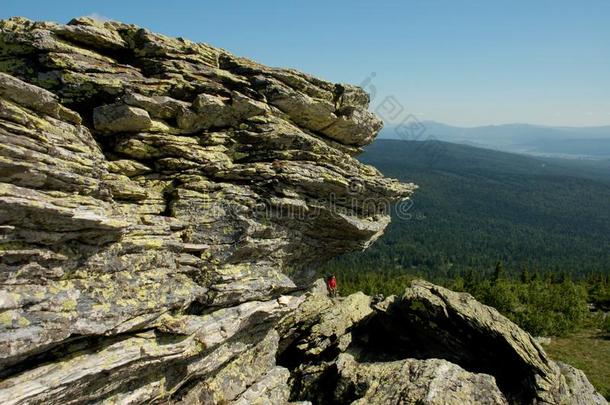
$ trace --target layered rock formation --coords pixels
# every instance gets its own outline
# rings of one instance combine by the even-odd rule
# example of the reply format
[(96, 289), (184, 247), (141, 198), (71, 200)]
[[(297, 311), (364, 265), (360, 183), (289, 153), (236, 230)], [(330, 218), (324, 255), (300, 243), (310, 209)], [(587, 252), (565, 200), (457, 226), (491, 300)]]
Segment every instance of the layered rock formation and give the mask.
[[(352, 156), (381, 129), (381, 122), (366, 110), (369, 96), (354, 86), (333, 84), (291, 70), (271, 69), (213, 47), (158, 35), (132, 25), (77, 19), (65, 25), (15, 18), (0, 23), (0, 223), (2, 234), (0, 257), (2, 268), (0, 365), (4, 379), (0, 391), (0, 403), (76, 403), (90, 401), (131, 402), (202, 399), (204, 403), (248, 398), (248, 390), (268, 390), (272, 399), (276, 394), (267, 385), (286, 378), (286, 370), (274, 368), (278, 336), (273, 330), (274, 320), (295, 307), (300, 298), (286, 294), (298, 289), (316, 264), (341, 252), (363, 249), (380, 235), (388, 222), (387, 202), (407, 197), (414, 187), (383, 178), (376, 169), (358, 163)], [(238, 379), (229, 386), (223, 385), (226, 378)]]
[[(269, 68), (211, 46), (165, 37), (132, 25), (81, 18), (64, 25), (16, 18), (0, 22), (0, 236), (0, 404), (158, 403), (284, 403), (290, 400), (386, 402), (401, 394), (404, 402), (469, 400), (496, 403), (509, 400), (558, 402), (567, 398), (595, 398), (585, 377), (566, 366), (559, 368), (523, 333), (509, 342), (499, 337), (519, 330), (503, 318), (479, 330), (478, 314), (463, 318), (458, 307), (445, 307), (433, 300), (421, 315), (400, 309), (409, 297), (374, 305), (363, 295), (352, 296), (337, 305), (321, 294), (299, 292), (309, 285), (315, 265), (337, 254), (363, 249), (380, 236), (389, 220), (388, 203), (409, 197), (416, 186), (384, 178), (376, 169), (359, 163), (354, 157), (381, 129), (381, 122), (367, 110), (368, 96), (358, 87), (329, 83), (292, 70)], [(517, 379), (505, 375), (489, 359), (497, 346), (521, 373)], [(386, 354), (374, 349), (382, 327), (400, 329)], [(447, 308), (459, 315), (444, 323), (446, 335), (427, 330)], [(471, 328), (482, 351), (464, 351), (472, 341), (455, 331)], [(425, 320), (415, 335), (393, 324)], [(412, 344), (432, 334), (431, 346)], [(452, 392), (447, 392), (443, 380), (451, 381)], [(338, 384), (336, 389), (325, 386), (329, 381)]]

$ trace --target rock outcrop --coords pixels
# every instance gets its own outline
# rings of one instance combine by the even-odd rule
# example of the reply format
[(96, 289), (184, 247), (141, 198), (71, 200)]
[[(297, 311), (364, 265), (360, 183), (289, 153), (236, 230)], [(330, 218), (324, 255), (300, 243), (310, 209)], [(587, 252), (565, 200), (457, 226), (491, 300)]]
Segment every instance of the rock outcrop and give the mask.
[[(379, 237), (389, 221), (388, 204), (409, 197), (416, 187), (389, 179), (353, 158), (382, 128), (379, 119), (367, 111), (369, 96), (357, 87), (327, 82), (293, 70), (269, 68), (207, 45), (159, 35), (132, 25), (81, 18), (65, 25), (14, 18), (0, 23), (0, 404), (82, 404), (196, 403), (279, 404), (294, 400), (387, 402), (400, 395), (404, 402), (477, 401), (495, 403), (513, 399), (557, 403), (567, 398), (596, 398), (585, 376), (567, 366), (555, 366), (527, 335), (501, 317), (488, 324), (477, 316), (489, 314), (473, 301), (467, 309), (424, 296), (435, 288), (410, 289), (420, 295), (374, 304), (362, 293), (334, 302), (322, 294), (301, 293), (310, 284), (316, 265), (337, 254), (364, 249)], [(503, 374), (489, 359), (496, 348), (522, 373), (516, 378)], [(375, 345), (384, 330), (398, 330), (385, 351)], [(469, 331), (482, 346), (473, 349), (461, 329)], [(422, 322), (414, 335), (395, 321), (407, 324)], [(430, 346), (403, 344), (432, 336)], [(419, 313), (409, 303), (422, 301), (426, 310)], [(446, 333), (426, 329), (437, 323)], [(328, 390), (327, 382), (337, 383), (337, 390)], [(440, 313), (452, 313), (442, 323)]]
[(582, 372), (567, 365), (550, 360), (533, 338), (494, 309), (480, 304), (470, 294), (456, 293), (424, 281), (414, 281), (401, 297), (391, 296), (381, 302), (373, 302), (371, 298), (359, 293), (337, 301), (330, 298), (318, 287), (309, 292), (296, 311), (289, 313), (279, 324), (280, 339), (278, 362), (290, 370), (291, 400), (305, 399), (321, 404), (400, 404), (606, 404), (605, 399), (595, 391)]
[(367, 110), (368, 97), (360, 88), (326, 82), (292, 70), (268, 68), (211, 46), (165, 37), (132, 25), (81, 18), (64, 25), (16, 18), (0, 22), (0, 259), (2, 283), (0, 312), (0, 403), (163, 402), (249, 402), (249, 397), (268, 397), (273, 404), (286, 393), (287, 370), (274, 365), (278, 336), (273, 330), (275, 321), (295, 308), (301, 298), (292, 293), (307, 284), (315, 264), (342, 252), (364, 249), (380, 235), (389, 221), (387, 203), (409, 196), (415, 187), (384, 178), (376, 169), (359, 163), (352, 157), (381, 129), (381, 122)]

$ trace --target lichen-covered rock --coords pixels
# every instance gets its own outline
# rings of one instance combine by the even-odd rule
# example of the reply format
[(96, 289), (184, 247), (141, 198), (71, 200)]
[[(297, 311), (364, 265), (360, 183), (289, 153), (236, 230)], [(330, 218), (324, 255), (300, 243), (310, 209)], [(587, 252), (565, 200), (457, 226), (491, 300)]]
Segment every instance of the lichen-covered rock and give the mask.
[(287, 314), (279, 324), (280, 340), (278, 362), (291, 370), (291, 400), (309, 400), (314, 403), (377, 404), (397, 403), (412, 404), (513, 404), (606, 404), (605, 398), (598, 394), (581, 371), (549, 359), (532, 337), (494, 309), (481, 304), (467, 294), (456, 293), (424, 281), (414, 281), (401, 297), (392, 296), (381, 302), (373, 302), (360, 292), (338, 300), (328, 298), (319, 284), (313, 287), (296, 310)]
[(588, 380), (585, 374), (580, 370), (561, 362), (557, 362), (561, 376), (560, 377), (561, 381), (562, 397), (568, 399), (571, 403), (579, 405), (592, 404), (607, 404), (607, 402), (595, 389)]
[(151, 117), (162, 119), (167, 119), (176, 118), (181, 111), (186, 111), (190, 107), (190, 103), (178, 100), (165, 96), (155, 96), (149, 97), (133, 92), (127, 92), (123, 98), (123, 100), (127, 105), (141, 108), (147, 111)]
[[(0, 337), (0, 403), (53, 403), (246, 402), (256, 400), (278, 403), (288, 398), (287, 370), (274, 364), (278, 337), (272, 332), (278, 318), (294, 309), (299, 299), (290, 292), (309, 283), (316, 264), (339, 253), (363, 249), (380, 236), (389, 221), (387, 204), (410, 195), (415, 187), (389, 179), (352, 157), (380, 130), (380, 122), (367, 111), (368, 97), (360, 88), (330, 83), (292, 70), (269, 68), (210, 46), (162, 36), (133, 25), (79, 18), (66, 25), (16, 18), (0, 21)], [(361, 186), (355, 194), (350, 186), (355, 181)]]
[(96, 131), (102, 132), (132, 132), (145, 131), (152, 127), (152, 121), (147, 111), (143, 109), (129, 106), (121, 103), (113, 104), (96, 107), (93, 111), (93, 123)]
[(299, 357), (319, 356), (325, 352), (336, 349), (345, 350), (350, 343), (349, 331), (354, 324), (359, 322), (372, 314), (371, 299), (362, 293), (353, 294), (343, 300), (337, 302), (326, 295), (326, 294), (313, 294), (295, 311), (287, 316), (278, 328), (285, 338), (289, 336), (300, 337), (298, 341), (292, 343), (300, 353)]
[(171, 398), (176, 402), (197, 403), (235, 399), (251, 385), (260, 379), (271, 385), (266, 374), (275, 370), (275, 355), (277, 347), (277, 333), (269, 330), (277, 317), (293, 310), (299, 301), (297, 297), (287, 297), (282, 305), (277, 299), (265, 302), (249, 302), (230, 308), (216, 310), (207, 315), (190, 315), (166, 314), (155, 320), (141, 318), (141, 326), (133, 333), (110, 335), (86, 339), (66, 339), (65, 343), (49, 351), (35, 368), (20, 366), (19, 372), (4, 379), (0, 384), (0, 404), (39, 403), (79, 403), (88, 398), (115, 403), (138, 403)]
[[(528, 334), (493, 308), (480, 304), (470, 294), (457, 293), (423, 281), (417, 281), (409, 288), (401, 298), (388, 305), (388, 313), (395, 313), (398, 319), (407, 320), (403, 327), (410, 327), (418, 331), (413, 341), (425, 342), (428, 355), (445, 358), (458, 363), (469, 369), (477, 369), (495, 376), (501, 389), (505, 391), (510, 399), (521, 401), (532, 401), (539, 404), (595, 404), (606, 403), (602, 396), (597, 394), (589, 382), (573, 373), (566, 366), (562, 369), (546, 355), (540, 345)], [(575, 381), (567, 382), (566, 375), (571, 375), (570, 379)]]
[(340, 354), (336, 364), (339, 379), (334, 394), (338, 402), (347, 402), (351, 399), (357, 398), (350, 403), (354, 405), (377, 404), (421, 404), (434, 405), (457, 404), (503, 405), (509, 404), (496, 385), (494, 377), (488, 375), (469, 372), (454, 364), (444, 360), (436, 359), (419, 360), (411, 359), (379, 363), (357, 363), (350, 354)]

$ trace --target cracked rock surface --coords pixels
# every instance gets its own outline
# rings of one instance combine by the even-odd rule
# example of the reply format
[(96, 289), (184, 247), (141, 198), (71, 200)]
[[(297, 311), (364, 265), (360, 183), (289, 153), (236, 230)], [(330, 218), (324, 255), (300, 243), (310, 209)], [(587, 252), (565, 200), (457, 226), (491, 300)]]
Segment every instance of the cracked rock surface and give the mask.
[(402, 296), (391, 296), (380, 303), (359, 292), (337, 301), (327, 297), (320, 280), (318, 285), (305, 295), (302, 303), (279, 323), (280, 337), (278, 363), (290, 370), (290, 400), (306, 400), (319, 404), (606, 404), (605, 399), (595, 391), (582, 372), (562, 363), (552, 361), (530, 335), (492, 308), (479, 303), (470, 294), (456, 293), (424, 281), (414, 281)]
[[(511, 396), (557, 403), (558, 398), (595, 398), (586, 376), (568, 366), (552, 364), (526, 334), (507, 324), (523, 344), (496, 339), (505, 320), (492, 318), (496, 324), (478, 324), (479, 311), (465, 321), (459, 316), (446, 321), (447, 330), (428, 349), (404, 350), (393, 340), (383, 356), (375, 346), (377, 335), (366, 328), (393, 328), (394, 311), (411, 298), (385, 302), (386, 310), (361, 293), (335, 302), (321, 294), (301, 292), (311, 284), (316, 265), (338, 254), (365, 249), (382, 234), (389, 221), (388, 204), (409, 197), (417, 186), (385, 178), (375, 168), (359, 163), (354, 157), (381, 129), (381, 121), (367, 110), (369, 97), (360, 87), (330, 83), (290, 69), (269, 68), (211, 46), (156, 34), (133, 25), (80, 18), (61, 24), (16, 18), (0, 21), (0, 404), (280, 404), (292, 401), (365, 401), (384, 404), (403, 394), (403, 403), (445, 403), (461, 399), (501, 403)], [(488, 355), (496, 345), (527, 373), (512, 380), (475, 357)], [(491, 346), (458, 357), (434, 356), (446, 348), (467, 348), (470, 342), (455, 334), (456, 328), (478, 328), (483, 342)], [(410, 322), (466, 309), (429, 299), (423, 316), (400, 310)], [(416, 334), (398, 334), (412, 343), (430, 333), (423, 325)], [(378, 386), (389, 380), (396, 389)], [(328, 380), (338, 386), (329, 391)]]
[(292, 292), (308, 283), (315, 265), (340, 253), (363, 249), (380, 236), (388, 222), (387, 203), (408, 197), (416, 187), (385, 178), (374, 168), (359, 163), (353, 156), (377, 134), (382, 122), (368, 111), (368, 95), (354, 86), (330, 83), (293, 70), (269, 68), (214, 47), (159, 35), (133, 25), (79, 18), (65, 25), (14, 18), (0, 22), (0, 273), (0, 403), (119, 403), (178, 402), (189, 403), (250, 402), (255, 396), (276, 404), (288, 395), (287, 370), (274, 364), (278, 338), (273, 326), (283, 314), (291, 312), (301, 299)]

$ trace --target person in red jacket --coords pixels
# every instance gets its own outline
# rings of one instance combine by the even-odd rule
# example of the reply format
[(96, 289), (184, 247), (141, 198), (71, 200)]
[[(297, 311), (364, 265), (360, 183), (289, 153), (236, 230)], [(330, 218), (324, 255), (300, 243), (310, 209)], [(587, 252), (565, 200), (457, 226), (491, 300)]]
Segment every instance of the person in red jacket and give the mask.
[(334, 275), (330, 275), (327, 279), (327, 288), (331, 297), (336, 297), (337, 293), (337, 281), (335, 275), (333, 274)]

